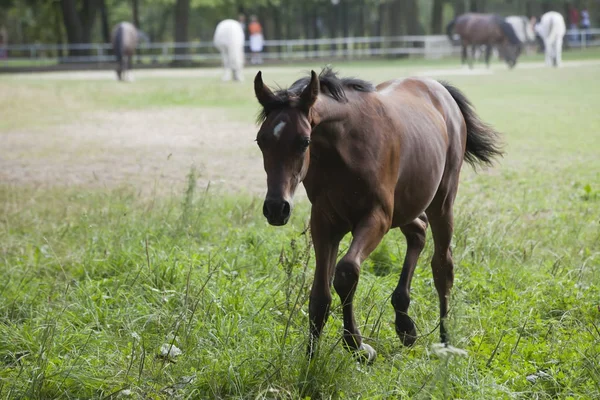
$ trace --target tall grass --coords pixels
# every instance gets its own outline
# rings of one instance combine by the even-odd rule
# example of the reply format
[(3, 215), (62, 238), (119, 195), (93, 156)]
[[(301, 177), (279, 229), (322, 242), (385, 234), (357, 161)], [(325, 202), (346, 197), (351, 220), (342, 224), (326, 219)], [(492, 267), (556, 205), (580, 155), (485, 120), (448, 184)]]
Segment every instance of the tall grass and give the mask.
[[(356, 364), (340, 345), (341, 311), (337, 298), (317, 358), (310, 364), (305, 358), (308, 294), (313, 263), (310, 238), (306, 231), (308, 204), (300, 202), (290, 226), (279, 230), (265, 224), (260, 214), (260, 202), (253, 198), (213, 196), (210, 191), (195, 194), (194, 170), (190, 171), (188, 188), (180, 198), (141, 199), (123, 189), (106, 192), (38, 191), (2, 186), (2, 274), (0, 314), (0, 392), (3, 398), (98, 398), (126, 396), (137, 398), (306, 398), (378, 397), (527, 398), (593, 398), (600, 394), (598, 309), (599, 203), (582, 188), (561, 213), (530, 215), (527, 211), (529, 195), (510, 203), (502, 195), (498, 200), (508, 208), (499, 214), (479, 206), (489, 194), (467, 189), (458, 205), (454, 251), (457, 267), (450, 322), (453, 344), (468, 351), (468, 357), (438, 357), (429, 347), (438, 340), (437, 300), (428, 263), (432, 245), (427, 246), (415, 274), (411, 312), (419, 328), (419, 339), (413, 349), (402, 348), (394, 334), (389, 296), (395, 284), (404, 247), (400, 233), (391, 232), (382, 245), (394, 261), (389, 269), (374, 269), (377, 258), (365, 263), (356, 302), (363, 333), (381, 355), (373, 367)], [(161, 356), (160, 347), (165, 344), (175, 346), (184, 352), (176, 357)], [(571, 224), (574, 219), (596, 223)]]

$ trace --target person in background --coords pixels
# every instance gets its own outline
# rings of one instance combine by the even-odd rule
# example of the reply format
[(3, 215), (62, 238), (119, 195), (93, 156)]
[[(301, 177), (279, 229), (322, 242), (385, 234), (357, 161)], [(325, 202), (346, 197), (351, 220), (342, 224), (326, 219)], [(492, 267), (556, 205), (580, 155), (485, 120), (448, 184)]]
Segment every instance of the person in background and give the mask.
[(568, 6), (568, 10), (569, 30), (573, 32), (569, 36), (570, 41), (577, 42), (578, 38), (578, 34), (577, 31), (579, 27), (579, 12), (577, 8), (573, 5), (569, 4)]
[(588, 31), (589, 31), (591, 25), (590, 20), (589, 13), (586, 8), (583, 8), (581, 12), (581, 30), (585, 32), (586, 40), (587, 42), (591, 39)]
[(264, 38), (262, 32), (262, 27), (256, 16), (252, 15), (250, 19), (250, 23), (248, 27), (249, 34), (250, 38), (250, 49), (252, 53), (251, 60), (251, 64), (262, 64), (263, 62), (261, 53), (263, 49), (264, 42)]

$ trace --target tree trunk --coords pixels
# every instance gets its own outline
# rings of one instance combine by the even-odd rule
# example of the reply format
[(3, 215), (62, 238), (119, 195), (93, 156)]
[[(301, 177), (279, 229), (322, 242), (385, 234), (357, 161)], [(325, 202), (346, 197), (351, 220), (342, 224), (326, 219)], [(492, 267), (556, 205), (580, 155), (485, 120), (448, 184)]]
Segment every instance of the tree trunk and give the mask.
[[(307, 40), (311, 37), (310, 30), (310, 21), (309, 6), (305, 0), (302, 4), (303, 33), (304, 39)], [(304, 51), (307, 52), (310, 50), (309, 45), (305, 45), (304, 47)]]
[(405, 17), (406, 35), (416, 35), (420, 34), (420, 24), (419, 17), (418, 4), (417, 0), (405, 0), (401, 2), (404, 3), (403, 14)]
[(368, 6), (367, 8), (365, 4), (360, 3), (357, 5), (358, 19), (357, 29), (358, 33), (358, 34), (355, 35), (361, 37), (365, 36), (365, 16), (369, 11)]
[[(340, 4), (341, 9), (340, 11), (341, 15), (342, 35), (345, 39), (346, 38), (350, 36), (349, 27), (349, 6), (346, 1), (341, 1)], [(347, 50), (349, 49), (348, 43), (344, 44), (344, 49)]]
[(432, 11), (431, 28), (431, 34), (441, 34), (443, 30), (443, 10), (444, 0), (433, 0)]
[[(188, 42), (188, 24), (189, 20), (190, 0), (177, 0), (175, 7), (174, 34), (174, 38), (175, 42), (179, 43)], [(187, 52), (187, 48), (175, 48), (175, 55), (185, 55)]]
[[(83, 31), (82, 25), (76, 7), (76, 0), (61, 0), (60, 2), (64, 25), (66, 30), (67, 40), (69, 44), (73, 44), (82, 43)], [(69, 55), (77, 55), (77, 52), (72, 49), (69, 50)]]
[(83, 3), (83, 7), (80, 14), (80, 18), (82, 25), (82, 43), (91, 43), (92, 41), (91, 35), (96, 18), (96, 14), (99, 7), (99, 3), (98, 0), (85, 0)]
[(105, 2), (105, 0), (100, 0), (100, 5), (101, 21), (103, 40), (106, 44), (111, 42), (109, 22), (108, 13)]
[(469, 9), (470, 12), (478, 12), (478, 7), (477, 0), (470, 0), (470, 4)]
[[(281, 13), (280, 8), (276, 5), (269, 1), (269, 7), (272, 21), (273, 21), (273, 35), (272, 39), (278, 40), (282, 40), (283, 36), (281, 22)], [(274, 49), (279, 55), (280, 58), (282, 50), (281, 46), (277, 46), (276, 50)]]
[(454, 15), (454, 19), (455, 18), (465, 13), (466, 9), (465, 8), (465, 1), (463, 0), (453, 0)]
[[(63, 20), (67, 36), (68, 44), (82, 44), (91, 42), (91, 34), (95, 20), (96, 12), (99, 6), (98, 0), (84, 0), (82, 9), (78, 13), (76, 0), (61, 0), (60, 3), (63, 16)], [(85, 55), (89, 54), (89, 50), (79, 50), (69, 49), (69, 56)]]
[(139, 4), (138, 0), (132, 0), (132, 9), (133, 23), (138, 30), (141, 29), (139, 17)]
[[(338, 23), (339, 5), (333, 5), (333, 3), (330, 7), (330, 14), (329, 12), (330, 22), (329, 24), (330, 28), (330, 38), (333, 39), (337, 38), (338, 34)], [(338, 47), (336, 43), (331, 46), (332, 55), (336, 52)]]

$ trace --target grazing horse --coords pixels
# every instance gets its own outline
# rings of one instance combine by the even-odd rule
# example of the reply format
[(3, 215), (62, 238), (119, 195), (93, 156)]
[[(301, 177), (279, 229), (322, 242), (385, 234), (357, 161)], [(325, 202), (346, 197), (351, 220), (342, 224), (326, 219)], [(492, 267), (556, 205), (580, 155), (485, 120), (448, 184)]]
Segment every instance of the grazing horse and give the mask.
[(542, 38), (544, 43), (545, 59), (545, 65), (559, 67), (562, 62), (562, 54), (563, 38), (566, 33), (566, 25), (563, 17), (559, 12), (551, 11), (542, 15), (540, 21), (536, 25), (536, 19), (532, 17), (532, 23), (536, 32)]
[(468, 60), (467, 50), (468, 46), (472, 46), (472, 55), (468, 66), (473, 69), (473, 63), (478, 46), (486, 45), (485, 61), (488, 67), (490, 59), (492, 47), (497, 46), (500, 54), (511, 68), (515, 66), (521, 51), (521, 42), (517, 36), (511, 24), (505, 21), (502, 17), (492, 14), (467, 13), (459, 16), (448, 24), (446, 31), (449, 38), (452, 42), (452, 33), (455, 32), (460, 36), (462, 47), (462, 60), (463, 64)]
[(231, 75), (233, 72), (233, 79), (237, 81), (243, 81), (244, 51), (244, 44), (245, 38), (242, 26), (239, 22), (231, 19), (227, 19), (220, 22), (216, 27), (213, 40), (214, 45), (219, 51), (222, 59), (224, 70), (224, 74), (222, 80), (226, 81), (231, 80)]
[(117, 65), (116, 70), (117, 76), (120, 81), (129, 81), (133, 78), (128, 74), (132, 67), (133, 53), (134, 55), (138, 40), (138, 33), (136, 27), (132, 24), (128, 22), (121, 22), (114, 27), (112, 34), (112, 45), (116, 57)]
[[(270, 225), (286, 225), (292, 212), (292, 199), (299, 183), (303, 183), (312, 206), (310, 224), (315, 253), (316, 265), (309, 303), (310, 335), (308, 354), (311, 358), (329, 313), (332, 298), (330, 288), (332, 283), (341, 300), (343, 312), (343, 345), (362, 360), (372, 362), (376, 355), (375, 349), (363, 342), (354, 316), (353, 301), (362, 263), (376, 247), (391, 228), (399, 228), (407, 239), (407, 249), (399, 281), (390, 299), (395, 311), (395, 328), (403, 344), (409, 346), (416, 341), (416, 328), (408, 314), (411, 280), (419, 256), (424, 247), (427, 225), (431, 226), (435, 247), (431, 264), (435, 286), (439, 296), (441, 341), (447, 343), (449, 338), (444, 321), (448, 312), (448, 303), (454, 275), (450, 245), (453, 231), (453, 209), (462, 162), (490, 164), (501, 152), (497, 141), (498, 133), (480, 120), (466, 97), (454, 86), (428, 79), (414, 78), (388, 81), (375, 86), (368, 82), (352, 78), (340, 78), (328, 67), (318, 77), (313, 70), (310, 77), (299, 79), (289, 88), (272, 92), (263, 82), (261, 72), (256, 75), (254, 83), (255, 94), (262, 107), (261, 124), (256, 141), (262, 153), (267, 179), (267, 192), (262, 211)], [(350, 231), (353, 236), (348, 252), (336, 263), (340, 241)]]
[(530, 23), (530, 19), (525, 16), (509, 16), (504, 19), (512, 26), (514, 31), (518, 38), (523, 44), (528, 43), (534, 43), (536, 38), (535, 37), (535, 33)]

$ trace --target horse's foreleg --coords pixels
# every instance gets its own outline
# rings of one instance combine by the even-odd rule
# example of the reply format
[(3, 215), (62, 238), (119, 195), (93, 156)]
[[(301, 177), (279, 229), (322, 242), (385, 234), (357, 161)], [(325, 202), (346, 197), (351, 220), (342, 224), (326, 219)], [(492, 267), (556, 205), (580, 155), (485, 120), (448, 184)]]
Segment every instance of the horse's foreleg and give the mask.
[(307, 352), (308, 356), (312, 358), (316, 350), (317, 341), (320, 336), (329, 314), (329, 310), (332, 298), (330, 288), (338, 250), (340, 241), (343, 236), (343, 233), (334, 233), (328, 219), (323, 217), (320, 212), (313, 208), (311, 218), (311, 234), (314, 245), (315, 252), (316, 264), (313, 283), (311, 289), (309, 301), (309, 328), (310, 334)]
[(392, 295), (391, 301), (395, 311), (396, 317), (395, 325), (396, 331), (402, 342), (406, 346), (412, 345), (416, 339), (416, 329), (414, 323), (407, 314), (410, 303), (410, 289), (412, 277), (419, 257), (424, 247), (427, 227), (427, 217), (423, 213), (421, 216), (410, 223), (400, 228), (406, 238), (407, 244), (407, 248), (399, 282)]
[(390, 219), (383, 210), (375, 210), (358, 223), (353, 232), (353, 239), (349, 249), (336, 266), (333, 285), (341, 300), (342, 304), (344, 329), (343, 340), (345, 347), (356, 354), (362, 361), (371, 362), (376, 358), (376, 351), (370, 346), (362, 342), (361, 336), (355, 321), (353, 309), (353, 300), (359, 278), (361, 264), (377, 246), (390, 226)]

